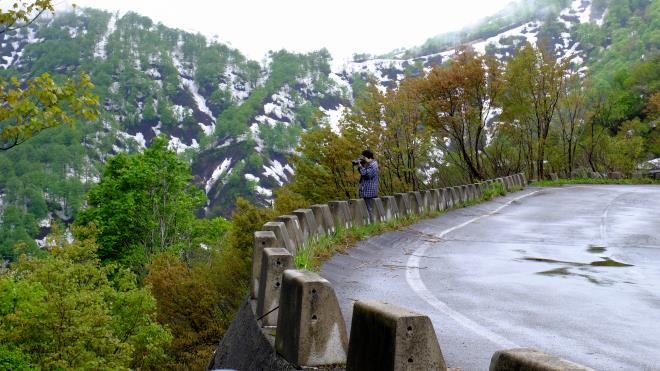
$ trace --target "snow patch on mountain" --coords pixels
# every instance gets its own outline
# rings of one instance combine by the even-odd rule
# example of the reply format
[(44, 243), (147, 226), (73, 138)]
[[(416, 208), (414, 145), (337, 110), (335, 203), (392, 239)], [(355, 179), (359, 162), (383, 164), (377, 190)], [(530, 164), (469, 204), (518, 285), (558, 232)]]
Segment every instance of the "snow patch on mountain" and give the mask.
[(320, 107), (320, 111), (326, 115), (326, 120), (333, 132), (337, 134), (339, 133), (339, 124), (345, 112), (346, 107), (340, 104), (336, 109), (325, 109), (322, 107)]
[(232, 158), (225, 158), (220, 165), (215, 168), (210, 177), (205, 184), (205, 191), (208, 196), (210, 191), (223, 174), (228, 175), (232, 172), (230, 168)]
[(270, 166), (263, 165), (264, 171), (262, 174), (267, 177), (273, 177), (280, 186), (284, 185), (284, 183), (289, 181), (289, 177), (286, 173), (287, 170), (291, 176), (293, 174), (293, 170), (288, 164), (284, 166), (277, 160), (270, 160)]
[(199, 149), (199, 144), (196, 139), (193, 138), (191, 144), (187, 145), (179, 138), (175, 136), (170, 136), (168, 145), (168, 149), (173, 150), (178, 154), (186, 151), (190, 149), (196, 150)]
[(136, 142), (138, 146), (140, 151), (145, 149), (146, 147), (146, 141), (143, 134), (141, 132), (137, 132), (135, 135), (131, 135), (127, 133), (122, 131), (118, 131), (116, 135), (126, 140), (130, 140)]
[(215, 118), (210, 110), (207, 105), (206, 100), (200, 93), (199, 95), (198, 87), (194, 80), (181, 76), (182, 84), (189, 90), (193, 97), (196, 103), (199, 110), (204, 113), (208, 116), (215, 122)]
[(499, 42), (504, 38), (515, 36), (523, 36), (530, 44), (535, 45), (537, 41), (538, 27), (538, 23), (534, 22), (530, 22), (511, 29), (489, 38), (484, 41), (478, 42), (471, 44), (472, 48), (476, 51), (482, 54), (485, 54), (486, 45), (492, 44), (498, 48), (505, 47)]
[(94, 51), (94, 57), (104, 59), (107, 57), (105, 48), (107, 44), (109, 36), (116, 30), (117, 15), (113, 14), (110, 18), (107, 27), (106, 31), (96, 45)]

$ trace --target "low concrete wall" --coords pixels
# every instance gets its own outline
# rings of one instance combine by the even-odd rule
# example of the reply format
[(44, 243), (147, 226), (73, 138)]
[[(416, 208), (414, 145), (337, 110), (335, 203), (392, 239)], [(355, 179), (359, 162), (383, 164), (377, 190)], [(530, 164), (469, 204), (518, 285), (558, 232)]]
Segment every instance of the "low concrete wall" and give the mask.
[(423, 200), (420, 192), (418, 191), (411, 191), (413, 192), (408, 192), (410, 203), (410, 213), (412, 214), (419, 215), (423, 213)]
[(251, 279), (251, 297), (257, 299), (259, 287), (259, 278), (261, 274), (261, 265), (263, 249), (271, 247), (277, 247), (277, 240), (274, 233), (271, 231), (255, 231), (253, 239), (253, 254)]
[(532, 348), (516, 348), (514, 349), (500, 350), (494, 353), (491, 360), (489, 371), (517, 371), (521, 370), (530, 371), (594, 371), (593, 369), (574, 363), (556, 356), (547, 354)]
[(406, 370), (447, 370), (445, 362), (431, 321), (427, 316), (416, 313), (395, 305), (382, 302), (366, 302), (358, 301), (354, 304), (353, 311), (349, 348), (346, 371), (378, 370), (383, 371)]
[(262, 255), (262, 266), (260, 278), (256, 313), (261, 319), (262, 326), (275, 326), (277, 323), (277, 311), (275, 310), (279, 305), (279, 301), (283, 270), (294, 268), (294, 263), (293, 256), (285, 248), (264, 248)]
[(319, 234), (331, 234), (335, 232), (335, 226), (333, 218), (328, 205), (326, 204), (317, 204), (311, 206), (314, 216), (319, 227)]
[(382, 222), (392, 219), (390, 218), (392, 217), (388, 218), (387, 217), (383, 201), (381, 198), (374, 198), (373, 201), (373, 217), (375, 222)]
[(350, 199), (348, 202), (350, 214), (350, 220), (352, 221), (352, 225), (357, 226), (361, 226), (369, 224), (369, 216), (365, 201), (365, 200), (361, 198), (359, 199)]
[(295, 256), (297, 252), (296, 245), (290, 237), (286, 225), (282, 222), (267, 222), (262, 226), (262, 230), (275, 232), (274, 233), (276, 237), (278, 245), (287, 249), (291, 254)]
[(407, 193), (396, 193), (394, 196), (396, 200), (397, 205), (400, 215), (403, 216), (409, 215), (412, 213), (411, 208), (410, 199), (410, 195)]
[(298, 209), (293, 211), (293, 215), (297, 217), (300, 223), (303, 241), (305, 243), (310, 240), (317, 240), (320, 233), (320, 230), (315, 218), (313, 211), (310, 209)]
[(384, 211), (385, 221), (394, 219), (400, 216), (399, 209), (396, 200), (394, 196), (383, 196), (381, 198), (383, 205)]
[(453, 198), (452, 193), (450, 188), (442, 188), (441, 190), (442, 192), (444, 204), (444, 209), (448, 209), (452, 208), (454, 204), (453, 202)]
[(280, 215), (282, 216), (276, 217), (274, 221), (283, 222), (285, 225), (290, 238), (295, 245), (297, 249), (303, 246), (304, 242), (301, 228), (300, 223), (296, 215), (292, 215)]
[(342, 227), (343, 228), (347, 228), (351, 227), (351, 217), (347, 201), (329, 201), (328, 204), (331, 215), (332, 215), (335, 227), (336, 228)]
[(319, 366), (345, 363), (348, 345), (348, 339), (345, 323), (334, 290), (328, 281), (315, 273), (304, 271), (286, 270), (283, 275), (278, 322), (275, 343), (276, 351), (290, 362), (299, 366)]

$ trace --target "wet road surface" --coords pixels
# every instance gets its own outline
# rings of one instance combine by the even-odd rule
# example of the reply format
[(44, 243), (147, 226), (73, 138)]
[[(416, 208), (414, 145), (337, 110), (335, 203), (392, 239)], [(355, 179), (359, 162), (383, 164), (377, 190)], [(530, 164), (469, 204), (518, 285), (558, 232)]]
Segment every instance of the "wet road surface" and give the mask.
[(494, 350), (511, 347), (533, 347), (600, 370), (660, 370), (660, 186), (635, 186), (585, 185), (553, 188), (530, 188), (475, 206), (451, 211), (439, 217), (423, 221), (402, 230), (373, 237), (361, 242), (346, 255), (337, 255), (322, 266), (321, 275), (333, 283), (349, 328), (354, 300), (380, 300), (400, 305), (429, 316), (433, 322), (448, 366), (471, 370), (487, 370)]

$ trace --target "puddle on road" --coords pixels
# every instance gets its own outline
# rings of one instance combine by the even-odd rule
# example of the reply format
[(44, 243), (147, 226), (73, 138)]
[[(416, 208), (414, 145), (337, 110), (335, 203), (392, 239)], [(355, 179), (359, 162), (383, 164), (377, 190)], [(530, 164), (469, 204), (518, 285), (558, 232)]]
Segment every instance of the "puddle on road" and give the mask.
[[(600, 256), (601, 260), (594, 261), (587, 263), (551, 259), (536, 257), (524, 257), (520, 260), (544, 263), (563, 265), (563, 267), (556, 268), (535, 273), (540, 275), (564, 277), (573, 276), (581, 277), (586, 279), (590, 282), (599, 285), (610, 285), (615, 282), (611, 280), (598, 278), (588, 272), (594, 272), (591, 267), (630, 267), (634, 265), (617, 261), (605, 256)], [(601, 253), (606, 251), (605, 247), (590, 245), (587, 250), (592, 253)]]
[(539, 262), (555, 264), (565, 264), (570, 266), (579, 267), (589, 266), (606, 267), (629, 267), (635, 265), (619, 262), (614, 260), (608, 257), (601, 257), (602, 260), (586, 263), (566, 261), (557, 260), (544, 258), (530, 257), (523, 257), (522, 260)]
[(575, 276), (582, 277), (586, 279), (590, 282), (594, 284), (601, 285), (611, 285), (614, 281), (606, 280), (600, 280), (593, 276), (588, 274), (583, 273), (571, 272), (569, 267), (562, 268), (558, 268), (540, 272), (536, 273), (540, 275), (553, 276), (560, 276), (564, 277), (571, 276)]
[(606, 247), (602, 246), (592, 245), (590, 244), (587, 249), (588, 252), (593, 253), (602, 253), (606, 251), (607, 249)]

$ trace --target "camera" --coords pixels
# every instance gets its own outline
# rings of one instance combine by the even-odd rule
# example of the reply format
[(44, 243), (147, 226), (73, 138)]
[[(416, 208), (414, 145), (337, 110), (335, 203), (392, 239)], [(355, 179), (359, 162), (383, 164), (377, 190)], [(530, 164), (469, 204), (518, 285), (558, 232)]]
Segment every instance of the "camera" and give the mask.
[(352, 160), (351, 162), (353, 166), (361, 165), (365, 165), (366, 163), (366, 159), (362, 158), (357, 158), (359, 159)]

